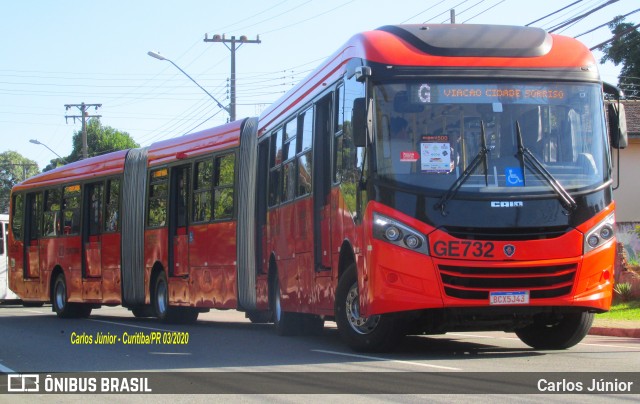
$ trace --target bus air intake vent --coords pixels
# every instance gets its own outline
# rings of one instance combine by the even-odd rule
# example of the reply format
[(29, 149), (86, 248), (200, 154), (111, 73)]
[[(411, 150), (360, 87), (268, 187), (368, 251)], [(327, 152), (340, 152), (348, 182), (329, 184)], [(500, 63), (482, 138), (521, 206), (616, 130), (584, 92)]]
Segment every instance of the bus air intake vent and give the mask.
[(529, 228), (477, 228), (455, 227), (444, 227), (441, 229), (455, 238), (467, 240), (484, 240), (507, 241), (546, 240), (561, 237), (571, 229), (563, 226), (561, 227)]
[(566, 295), (571, 292), (577, 269), (576, 264), (568, 264), (564, 265), (525, 267), (467, 267), (447, 265), (439, 265), (438, 268), (445, 292), (447, 296), (461, 299), (482, 300), (489, 300), (489, 291), (520, 290), (529, 290), (531, 299), (553, 298)]

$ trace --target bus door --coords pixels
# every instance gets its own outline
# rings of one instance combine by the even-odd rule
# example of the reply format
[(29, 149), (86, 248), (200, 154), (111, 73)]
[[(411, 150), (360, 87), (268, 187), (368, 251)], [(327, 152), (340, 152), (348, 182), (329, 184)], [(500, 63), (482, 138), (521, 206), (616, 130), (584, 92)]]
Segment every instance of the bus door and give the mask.
[(88, 184), (85, 188), (83, 210), (82, 208), (83, 216), (82, 243), (83, 249), (83, 279), (88, 278), (97, 278), (102, 276), (102, 259), (101, 254), (102, 248), (101, 230), (103, 227), (104, 182), (98, 183)]
[(189, 235), (188, 228), (188, 200), (189, 168), (189, 164), (172, 168), (170, 180), (169, 233), (169, 275), (180, 277), (185, 277), (189, 275), (188, 258)]
[(327, 158), (331, 155), (332, 122), (331, 115), (332, 97), (330, 93), (316, 104), (314, 148), (315, 155), (313, 168), (314, 174), (313, 188), (314, 200), (314, 211), (313, 220), (315, 268), (319, 275), (330, 275), (332, 266), (332, 248), (331, 244), (332, 238), (331, 213), (331, 158)]
[(26, 218), (25, 227), (26, 230), (24, 248), (25, 249), (24, 256), (24, 279), (39, 278), (40, 274), (40, 254), (39, 239), (41, 232), (41, 224), (43, 196), (42, 192), (27, 194)]
[(331, 313), (333, 309), (333, 302), (331, 298), (332, 278), (332, 223), (331, 182), (332, 178), (331, 161), (331, 140), (333, 136), (332, 127), (332, 93), (317, 101), (315, 108), (313, 151), (313, 211), (314, 265), (315, 270), (314, 295), (319, 297), (316, 302), (316, 311)]

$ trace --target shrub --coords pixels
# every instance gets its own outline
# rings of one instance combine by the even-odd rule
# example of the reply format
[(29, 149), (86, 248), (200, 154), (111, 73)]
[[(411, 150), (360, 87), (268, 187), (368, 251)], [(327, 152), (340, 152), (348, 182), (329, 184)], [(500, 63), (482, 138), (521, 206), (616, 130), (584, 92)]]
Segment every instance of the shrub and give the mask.
[(614, 291), (618, 297), (619, 296), (620, 300), (624, 302), (631, 300), (633, 292), (631, 283), (627, 282), (615, 284)]

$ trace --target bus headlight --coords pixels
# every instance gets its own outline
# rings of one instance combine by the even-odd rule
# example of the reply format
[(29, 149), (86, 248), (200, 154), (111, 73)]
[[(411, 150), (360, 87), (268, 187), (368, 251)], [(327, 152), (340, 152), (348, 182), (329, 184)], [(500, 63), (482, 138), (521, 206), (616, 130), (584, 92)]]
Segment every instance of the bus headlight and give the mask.
[(583, 249), (583, 253), (586, 253), (598, 247), (612, 239), (615, 233), (614, 229), (615, 223), (615, 214), (611, 214), (587, 232)]
[(395, 220), (380, 214), (374, 212), (373, 219), (373, 234), (374, 238), (393, 244), (397, 246), (427, 255), (429, 255), (428, 244), (425, 236), (416, 230)]

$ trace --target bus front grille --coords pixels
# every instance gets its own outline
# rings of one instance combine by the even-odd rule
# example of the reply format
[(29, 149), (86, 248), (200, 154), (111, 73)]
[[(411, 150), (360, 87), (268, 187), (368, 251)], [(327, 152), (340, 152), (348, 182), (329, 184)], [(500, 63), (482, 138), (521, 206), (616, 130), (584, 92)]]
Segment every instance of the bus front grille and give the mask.
[(558, 297), (570, 294), (577, 269), (575, 263), (566, 265), (523, 267), (468, 267), (448, 265), (439, 265), (438, 268), (445, 292), (447, 296), (461, 299), (488, 300), (490, 291), (504, 291), (525, 290), (529, 291), (530, 299), (537, 299)]

